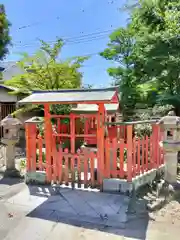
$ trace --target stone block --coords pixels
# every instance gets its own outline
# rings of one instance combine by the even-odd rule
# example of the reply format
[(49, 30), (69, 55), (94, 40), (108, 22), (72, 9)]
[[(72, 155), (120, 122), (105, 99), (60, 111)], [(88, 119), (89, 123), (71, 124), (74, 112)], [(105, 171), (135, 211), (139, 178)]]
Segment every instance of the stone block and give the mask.
[(126, 181), (126, 180), (111, 178), (113, 179), (104, 179), (103, 182), (103, 191), (106, 192), (112, 192), (127, 193), (131, 193), (133, 189), (133, 187), (132, 183)]
[(40, 184), (44, 184), (48, 183), (46, 181), (46, 172), (42, 171), (38, 171), (34, 172), (27, 172), (25, 175), (25, 181), (27, 184), (30, 183)]
[(165, 157), (165, 181), (166, 181), (171, 184), (175, 184), (177, 180), (177, 165), (178, 167), (177, 160), (177, 153), (171, 152), (166, 152)]
[(133, 178), (131, 182), (129, 182), (125, 179), (118, 179), (114, 178), (106, 179), (103, 180), (103, 192), (111, 192), (127, 193), (131, 194), (133, 191), (134, 189), (135, 191), (137, 190), (141, 187), (147, 184), (149, 184), (153, 182), (157, 174), (161, 172), (161, 171), (164, 172), (164, 165), (163, 165), (158, 169), (153, 169), (138, 176), (134, 178)]

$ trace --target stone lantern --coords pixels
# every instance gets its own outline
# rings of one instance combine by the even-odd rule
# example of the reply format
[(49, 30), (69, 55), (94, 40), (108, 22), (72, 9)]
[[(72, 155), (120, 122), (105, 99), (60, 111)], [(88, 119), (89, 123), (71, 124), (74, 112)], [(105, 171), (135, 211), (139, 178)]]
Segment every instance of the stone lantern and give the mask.
[(168, 115), (160, 119), (159, 123), (162, 131), (164, 132), (164, 136), (162, 142), (161, 140), (160, 144), (163, 148), (165, 152), (165, 180), (168, 184), (172, 184), (172, 185), (176, 184), (177, 180), (177, 154), (179, 150), (180, 152), (180, 117), (175, 116), (175, 115), (172, 110)]
[(15, 146), (16, 144), (19, 140), (19, 134), (20, 126), (23, 124), (17, 119), (12, 117), (12, 115), (9, 115), (1, 121), (1, 125), (3, 128), (3, 137), (1, 141), (6, 145), (6, 171), (7, 175), (17, 175), (18, 172), (15, 167)]

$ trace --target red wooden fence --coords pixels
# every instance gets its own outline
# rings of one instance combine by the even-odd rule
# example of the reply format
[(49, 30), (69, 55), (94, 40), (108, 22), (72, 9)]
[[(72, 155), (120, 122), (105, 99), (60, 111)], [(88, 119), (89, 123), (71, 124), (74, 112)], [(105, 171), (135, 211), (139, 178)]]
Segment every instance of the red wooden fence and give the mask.
[[(50, 182), (52, 181), (67, 185), (72, 184), (73, 186), (76, 182), (79, 185), (84, 184), (85, 188), (89, 186), (93, 187), (97, 185), (96, 168), (94, 167), (98, 164), (96, 162), (97, 160), (97, 156), (96, 152), (91, 151), (77, 150), (76, 153), (71, 153), (67, 148), (63, 149), (61, 145), (57, 145), (57, 141), (56, 136), (52, 137), (51, 156), (51, 162), (49, 166), (46, 160), (46, 156), (44, 140), (42, 136), (38, 135), (36, 139), (35, 126), (30, 125), (26, 126), (27, 142), (27, 171), (34, 171), (39, 170), (48, 172), (47, 176), (47, 181)], [(50, 170), (50, 179), (48, 179), (48, 175)]]
[(105, 169), (105, 176), (108, 178), (124, 178), (130, 181), (135, 177), (146, 172), (150, 170), (159, 168), (164, 162), (164, 155), (163, 151), (158, 143), (162, 140), (162, 135), (160, 131), (160, 127), (155, 124), (152, 127), (152, 133), (150, 137), (146, 136), (139, 138), (133, 137), (132, 131), (133, 125), (123, 126), (124, 132), (127, 136), (123, 138), (121, 134), (119, 138), (115, 137), (111, 142), (109, 138), (106, 138), (105, 143), (105, 152), (106, 156)]
[[(133, 134), (134, 125), (125, 125), (117, 126), (114, 128), (116, 132), (113, 136), (105, 138), (105, 146), (104, 150), (105, 158), (103, 165), (99, 166), (98, 161), (98, 150), (85, 150), (79, 149), (74, 152), (62, 146), (59, 137), (70, 137), (70, 133), (72, 129), (69, 129), (70, 132), (62, 133), (52, 132), (50, 142), (51, 146), (49, 146), (50, 152), (50, 160), (47, 161), (46, 156), (46, 145), (43, 137), (39, 135), (37, 137), (37, 126), (33, 123), (28, 123), (26, 126), (27, 161), (27, 171), (35, 171), (37, 170), (46, 171), (47, 179), (48, 182), (54, 181), (56, 182), (74, 185), (76, 183), (80, 185), (84, 184), (85, 187), (90, 186), (95, 186), (100, 184), (99, 175), (103, 178), (117, 178), (126, 179), (131, 182), (133, 178), (150, 170), (159, 168), (164, 163), (163, 152), (159, 145), (162, 136), (158, 125), (154, 124), (152, 126), (152, 134), (149, 136), (144, 136), (140, 138), (135, 138)], [(80, 137), (84, 136), (90, 137), (88, 135), (77, 134), (73, 136)], [(109, 129), (113, 129), (113, 127), (109, 127)]]

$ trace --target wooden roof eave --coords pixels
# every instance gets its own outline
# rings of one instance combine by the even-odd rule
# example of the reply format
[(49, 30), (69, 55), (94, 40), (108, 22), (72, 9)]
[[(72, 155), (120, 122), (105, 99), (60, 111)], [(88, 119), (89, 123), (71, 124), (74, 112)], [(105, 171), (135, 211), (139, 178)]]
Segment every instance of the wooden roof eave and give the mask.
[(30, 104), (36, 104), (40, 105), (47, 104), (103, 104), (101, 103), (107, 104), (112, 103), (111, 101), (107, 100), (104, 100), (100, 101), (83, 101), (69, 102), (65, 101), (67, 102), (60, 102), (62, 101), (58, 102), (59, 101), (55, 102), (50, 102), (52, 101), (44, 102), (24, 102), (20, 103), (22, 102), (18, 103), (21, 105)]

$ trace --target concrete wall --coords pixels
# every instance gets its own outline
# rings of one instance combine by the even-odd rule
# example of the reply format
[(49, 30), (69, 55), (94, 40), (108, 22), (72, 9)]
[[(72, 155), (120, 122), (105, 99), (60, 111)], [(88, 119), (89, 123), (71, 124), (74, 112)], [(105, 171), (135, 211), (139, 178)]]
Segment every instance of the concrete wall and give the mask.
[(10, 91), (4, 88), (0, 88), (0, 102), (17, 102), (17, 96), (11, 95), (8, 93)]

